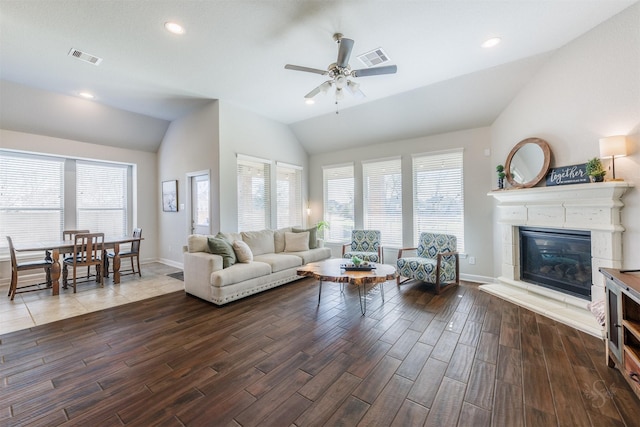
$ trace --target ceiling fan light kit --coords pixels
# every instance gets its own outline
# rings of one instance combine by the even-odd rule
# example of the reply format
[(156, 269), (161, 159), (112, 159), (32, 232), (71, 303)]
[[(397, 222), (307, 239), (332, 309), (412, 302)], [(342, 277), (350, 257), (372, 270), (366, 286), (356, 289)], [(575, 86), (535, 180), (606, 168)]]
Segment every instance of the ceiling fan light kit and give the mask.
[(332, 38), (339, 44), (338, 54), (336, 62), (329, 65), (326, 71), (319, 69), (308, 67), (289, 64), (285, 64), (285, 69), (313, 73), (328, 76), (330, 80), (325, 81), (305, 95), (305, 103), (311, 100), (320, 93), (326, 94), (335, 85), (335, 95), (336, 103), (340, 100), (344, 99), (344, 89), (347, 88), (351, 94), (357, 97), (365, 97), (364, 93), (359, 88), (359, 84), (349, 78), (353, 78), (389, 74), (397, 73), (397, 66), (393, 65), (355, 70), (350, 69), (349, 61), (354, 43), (352, 39), (344, 38), (341, 33), (335, 33)]

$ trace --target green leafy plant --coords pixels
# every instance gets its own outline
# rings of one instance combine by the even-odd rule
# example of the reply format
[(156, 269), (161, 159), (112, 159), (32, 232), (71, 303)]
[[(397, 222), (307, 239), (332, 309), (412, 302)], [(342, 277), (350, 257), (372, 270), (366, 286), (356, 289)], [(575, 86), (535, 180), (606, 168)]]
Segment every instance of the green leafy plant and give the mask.
[(504, 179), (506, 175), (506, 174), (504, 171), (505, 169), (503, 165), (497, 165), (496, 167), (496, 171), (498, 174), (498, 178), (500, 179)]
[(602, 181), (602, 180), (606, 174), (606, 170), (604, 169), (600, 159), (595, 157), (587, 161), (585, 169), (587, 174), (592, 177), (594, 181)]
[(320, 220), (316, 225), (317, 230), (320, 238), (324, 238), (324, 230), (330, 228), (329, 222), (324, 220)]

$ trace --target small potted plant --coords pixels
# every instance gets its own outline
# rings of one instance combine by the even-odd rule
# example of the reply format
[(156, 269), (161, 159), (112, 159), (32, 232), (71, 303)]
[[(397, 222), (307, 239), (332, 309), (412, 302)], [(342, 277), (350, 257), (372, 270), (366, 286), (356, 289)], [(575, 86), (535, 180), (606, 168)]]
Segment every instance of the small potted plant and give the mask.
[(329, 223), (328, 221), (322, 220), (316, 224), (316, 226), (318, 233), (318, 237), (322, 239), (324, 239), (324, 230), (330, 228)]
[(592, 182), (600, 182), (604, 181), (604, 176), (606, 175), (606, 171), (603, 167), (600, 158), (595, 157), (587, 161), (586, 166), (586, 171), (587, 175), (589, 175)]
[(496, 171), (498, 175), (498, 188), (503, 190), (504, 186), (504, 179), (506, 175), (504, 171), (504, 166), (500, 164), (496, 166)]

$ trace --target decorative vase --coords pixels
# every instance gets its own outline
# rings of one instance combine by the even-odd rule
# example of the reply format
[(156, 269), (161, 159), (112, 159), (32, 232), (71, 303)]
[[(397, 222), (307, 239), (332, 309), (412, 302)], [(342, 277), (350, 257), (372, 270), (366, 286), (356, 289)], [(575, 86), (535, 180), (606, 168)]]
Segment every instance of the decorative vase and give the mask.
[(604, 175), (592, 175), (590, 176), (591, 182), (603, 182), (604, 180)]
[(498, 178), (498, 189), (504, 189), (504, 178)]

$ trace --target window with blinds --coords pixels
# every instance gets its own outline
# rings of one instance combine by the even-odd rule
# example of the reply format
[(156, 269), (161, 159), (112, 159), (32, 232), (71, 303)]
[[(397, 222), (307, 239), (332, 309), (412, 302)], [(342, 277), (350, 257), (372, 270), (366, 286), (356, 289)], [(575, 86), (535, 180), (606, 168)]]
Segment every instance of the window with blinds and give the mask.
[(352, 163), (347, 165), (329, 166), (323, 168), (323, 187), (324, 209), (324, 220), (329, 222), (330, 228), (324, 230), (324, 236), (325, 240), (333, 242), (346, 242), (351, 240), (351, 232), (354, 227), (354, 167)]
[(364, 201), (363, 210), (364, 228), (381, 231), (381, 245), (386, 246), (402, 247), (402, 191), (401, 168), (401, 158), (397, 158), (372, 161), (363, 163), (363, 193)]
[(87, 229), (93, 232), (101, 232), (108, 236), (123, 236), (128, 234), (127, 215), (127, 185), (128, 165), (82, 161), (78, 160), (76, 164), (76, 225), (78, 229)]
[(270, 196), (270, 177), (271, 161), (259, 159), (241, 155), (237, 156), (237, 185), (238, 219), (238, 231), (244, 231), (259, 230), (271, 227)]
[(14, 242), (23, 241), (54, 240), (60, 239), (63, 230), (64, 208), (64, 159), (58, 158), (52, 158), (4, 151), (0, 151), (0, 237), (0, 248), (7, 249), (9, 244), (4, 236), (11, 236)]
[(413, 213), (416, 245), (420, 232), (431, 232), (452, 234), (457, 237), (457, 248), (460, 253), (464, 252), (464, 200), (463, 177), (463, 153), (460, 149), (449, 151), (413, 155)]
[(277, 162), (276, 166), (277, 204), (276, 208), (277, 224), (277, 228), (281, 228), (303, 224), (302, 219), (302, 168), (298, 166)]

